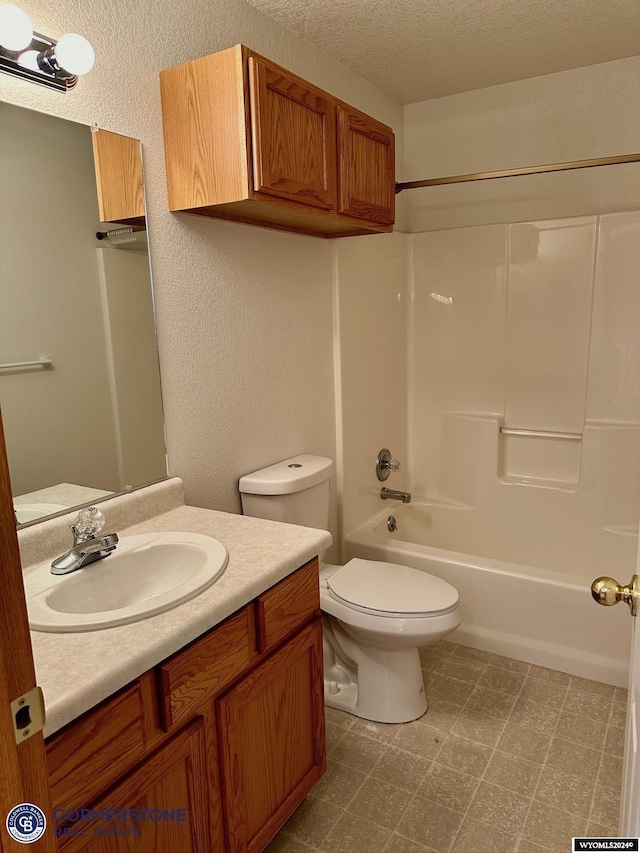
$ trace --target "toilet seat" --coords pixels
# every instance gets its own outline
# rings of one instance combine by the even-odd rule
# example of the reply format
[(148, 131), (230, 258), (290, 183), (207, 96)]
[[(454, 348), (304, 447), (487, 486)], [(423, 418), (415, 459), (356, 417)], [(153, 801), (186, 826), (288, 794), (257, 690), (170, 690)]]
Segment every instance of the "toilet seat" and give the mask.
[(354, 558), (331, 575), (326, 582), (328, 592), (333, 599), (351, 609), (381, 617), (400, 618), (425, 618), (439, 616), (449, 613), (457, 607), (459, 598), (457, 590), (446, 582), (432, 575), (398, 564)]

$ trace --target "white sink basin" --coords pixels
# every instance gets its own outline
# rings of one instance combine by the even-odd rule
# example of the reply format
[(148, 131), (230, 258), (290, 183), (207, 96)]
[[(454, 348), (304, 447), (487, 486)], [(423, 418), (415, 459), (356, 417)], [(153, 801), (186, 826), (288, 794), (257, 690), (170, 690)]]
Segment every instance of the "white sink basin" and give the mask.
[(70, 508), (66, 505), (47, 502), (36, 502), (38, 503), (14, 504), (14, 509), (16, 514), (17, 520), (20, 524), (35, 520), (51, 514), (61, 512)]
[(30, 628), (48, 632), (74, 632), (95, 630), (135, 622), (175, 607), (196, 596), (220, 577), (229, 559), (225, 547), (215, 538), (193, 533), (163, 532), (121, 537), (116, 549), (107, 557), (78, 570), (62, 576), (51, 575), (51, 562), (40, 565), (24, 577)]

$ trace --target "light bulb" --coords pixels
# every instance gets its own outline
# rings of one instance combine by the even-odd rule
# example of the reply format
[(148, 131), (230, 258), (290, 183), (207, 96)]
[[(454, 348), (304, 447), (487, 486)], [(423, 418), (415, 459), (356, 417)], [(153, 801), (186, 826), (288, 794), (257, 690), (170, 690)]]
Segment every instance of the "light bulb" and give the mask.
[(0, 45), (6, 49), (12, 51), (20, 51), (27, 47), (31, 42), (33, 38), (33, 25), (28, 15), (15, 5), (7, 4), (0, 4)]
[(21, 53), (17, 61), (19, 66), (32, 71), (40, 72), (41, 70), (38, 63), (38, 51), (34, 50), (28, 50)]
[(58, 41), (55, 48), (55, 55), (58, 65), (69, 73), (78, 76), (89, 72), (93, 67), (95, 60), (94, 49), (88, 40), (79, 34), (70, 33), (62, 36)]

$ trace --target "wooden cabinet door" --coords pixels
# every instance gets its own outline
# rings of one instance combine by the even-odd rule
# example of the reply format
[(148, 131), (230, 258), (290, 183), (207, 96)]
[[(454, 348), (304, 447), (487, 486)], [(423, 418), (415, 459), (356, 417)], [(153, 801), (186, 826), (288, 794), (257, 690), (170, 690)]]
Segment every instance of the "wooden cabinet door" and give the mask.
[[(130, 818), (111, 822), (105, 818), (88, 822), (80, 822), (68, 825), (67, 835), (60, 835), (60, 849), (65, 853), (175, 853), (209, 853), (214, 849), (210, 839), (209, 801), (206, 741), (203, 720), (199, 719), (172, 739), (154, 755), (90, 807), (92, 811), (106, 813), (108, 809), (146, 810), (151, 819), (137, 821)], [(173, 818), (168, 815), (158, 818), (164, 812), (173, 814)], [(184, 810), (183, 820), (178, 812)]]
[(339, 212), (350, 216), (383, 224), (394, 224), (395, 176), (394, 134), (388, 127), (358, 112), (338, 105), (338, 138)]
[(254, 191), (320, 208), (335, 210), (337, 200), (335, 106), (327, 95), (294, 75), (255, 57), (249, 56), (249, 69), (251, 128), (253, 156), (253, 187)]
[(140, 141), (136, 139), (103, 130), (97, 130), (91, 134), (93, 147), (100, 221), (145, 226), (145, 214)]
[(220, 743), (221, 774), (224, 790), (228, 853), (259, 853), (301, 802), (325, 769), (324, 712), (321, 623), (319, 619), (304, 629), (228, 692), (217, 703)]

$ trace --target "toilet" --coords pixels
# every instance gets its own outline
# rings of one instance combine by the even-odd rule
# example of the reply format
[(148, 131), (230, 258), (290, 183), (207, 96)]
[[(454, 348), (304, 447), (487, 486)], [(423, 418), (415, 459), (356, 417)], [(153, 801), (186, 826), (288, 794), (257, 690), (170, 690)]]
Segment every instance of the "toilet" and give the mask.
[[(454, 587), (433, 575), (398, 564), (354, 558), (343, 566), (325, 564), (320, 553), (320, 604), (323, 616), (323, 634), (325, 701), (327, 705), (369, 720), (386, 723), (408, 722), (422, 716), (428, 708), (418, 649), (446, 636), (461, 624), (458, 592)], [(333, 465), (330, 459), (312, 455), (300, 455), (242, 477), (239, 482), (244, 515), (324, 529), (328, 526), (329, 486)]]

